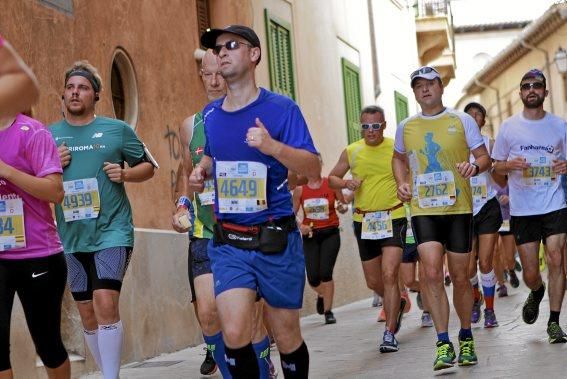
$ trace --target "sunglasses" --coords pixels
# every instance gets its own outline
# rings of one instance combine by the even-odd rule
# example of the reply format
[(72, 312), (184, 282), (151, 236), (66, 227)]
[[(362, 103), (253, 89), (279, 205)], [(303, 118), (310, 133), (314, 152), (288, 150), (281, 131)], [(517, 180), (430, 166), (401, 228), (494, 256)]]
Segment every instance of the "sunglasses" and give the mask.
[(250, 44), (241, 42), (234, 40), (230, 40), (223, 44), (213, 46), (213, 52), (215, 55), (219, 55), (223, 47), (227, 49), (226, 50), (230, 51), (239, 49), (241, 45), (245, 45), (250, 47), (254, 47)]
[(371, 128), (374, 130), (378, 130), (383, 126), (384, 122), (380, 123), (364, 124), (361, 124), (361, 128), (364, 130), (367, 130)]
[(539, 82), (533, 82), (529, 83), (524, 83), (520, 85), (520, 89), (523, 91), (526, 91), (532, 89), (540, 90), (545, 88), (545, 86), (543, 83)]
[(428, 74), (432, 72), (439, 74), (438, 71), (431, 67), (423, 67), (411, 73), (410, 78), (411, 79), (412, 79), (419, 75), (423, 75)]

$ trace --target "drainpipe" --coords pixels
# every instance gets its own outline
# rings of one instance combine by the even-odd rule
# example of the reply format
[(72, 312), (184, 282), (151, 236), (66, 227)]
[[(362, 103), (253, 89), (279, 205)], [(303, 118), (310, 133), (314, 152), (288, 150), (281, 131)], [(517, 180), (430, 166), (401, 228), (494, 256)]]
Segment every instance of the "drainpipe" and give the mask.
[(502, 116), (502, 112), (500, 104), (500, 93), (498, 89), (494, 87), (492, 87), (481, 82), (476, 78), (475, 77), (474, 81), (476, 85), (485, 89), (490, 89), (494, 91), (495, 91), (496, 97), (496, 102), (498, 114), (499, 126), (499, 128), (503, 121)]
[(548, 79), (547, 83), (551, 105), (550, 104), (551, 113), (554, 113), (553, 90), (552, 92), (552, 81), (550, 69), (550, 63), (549, 52), (543, 49), (529, 44), (521, 37), (520, 40), (520, 44), (525, 47), (531, 50), (535, 50), (539, 51), (543, 53), (545, 57), (545, 65)]

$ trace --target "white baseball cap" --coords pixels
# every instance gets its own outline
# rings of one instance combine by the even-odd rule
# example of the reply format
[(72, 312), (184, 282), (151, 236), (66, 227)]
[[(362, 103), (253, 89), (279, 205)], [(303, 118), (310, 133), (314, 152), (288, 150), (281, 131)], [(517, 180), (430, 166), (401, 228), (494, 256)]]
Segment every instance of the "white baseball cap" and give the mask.
[(410, 76), (411, 82), (411, 87), (413, 88), (415, 80), (419, 78), (423, 78), (428, 80), (432, 80), (436, 78), (441, 79), (439, 72), (434, 68), (429, 66), (423, 66), (413, 72)]

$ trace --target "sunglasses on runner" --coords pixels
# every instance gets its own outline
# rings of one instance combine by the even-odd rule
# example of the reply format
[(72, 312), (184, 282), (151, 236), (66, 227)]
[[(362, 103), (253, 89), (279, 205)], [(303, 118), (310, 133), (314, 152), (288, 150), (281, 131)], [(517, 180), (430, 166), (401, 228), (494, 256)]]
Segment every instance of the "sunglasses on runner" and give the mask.
[(540, 90), (545, 88), (545, 85), (541, 82), (532, 82), (530, 83), (524, 83), (520, 85), (520, 89), (523, 91), (526, 91), (532, 89)]
[(410, 80), (413, 80), (416, 76), (428, 74), (434, 72), (438, 74), (439, 75), (438, 71), (431, 67), (427, 66), (425, 67), (423, 67), (411, 73), (410, 78)]
[(380, 123), (364, 124), (361, 124), (361, 128), (364, 130), (366, 130), (370, 129), (370, 128), (374, 130), (378, 130), (383, 126), (384, 122)]
[(225, 43), (219, 45), (215, 45), (213, 49), (213, 53), (218, 56), (223, 47), (230, 51), (239, 49), (241, 45), (245, 45), (250, 47), (254, 47), (252, 45), (247, 43), (241, 42), (234, 40), (230, 40)]

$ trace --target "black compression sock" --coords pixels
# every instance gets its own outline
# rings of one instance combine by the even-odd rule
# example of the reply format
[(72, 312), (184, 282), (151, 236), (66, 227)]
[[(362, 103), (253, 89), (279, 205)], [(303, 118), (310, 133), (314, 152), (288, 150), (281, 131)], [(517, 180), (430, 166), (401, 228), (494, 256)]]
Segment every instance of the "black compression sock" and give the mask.
[(308, 378), (309, 366), (309, 352), (304, 341), (301, 346), (297, 349), (291, 353), (287, 354), (280, 353), (281, 363), (282, 368), (284, 375), (285, 379), (301, 379)]
[(242, 379), (259, 378), (259, 370), (258, 363), (255, 352), (251, 343), (241, 348), (233, 349), (225, 345), (225, 352), (227, 364), (231, 375), (234, 379)]

